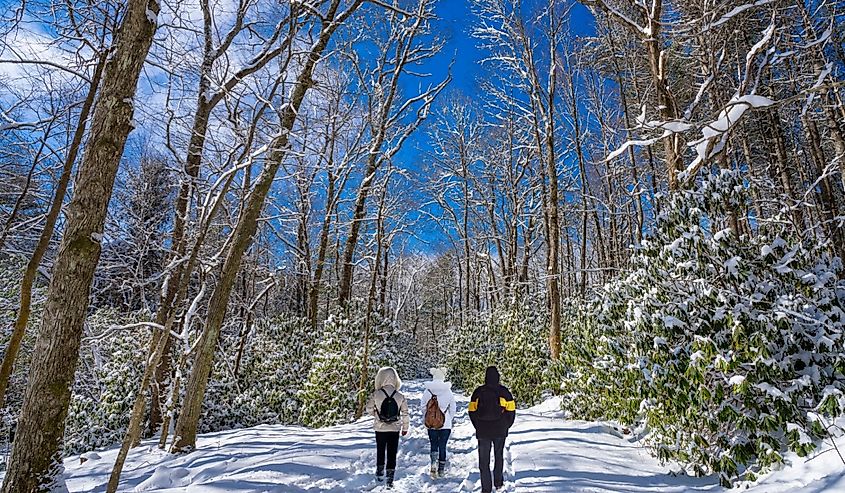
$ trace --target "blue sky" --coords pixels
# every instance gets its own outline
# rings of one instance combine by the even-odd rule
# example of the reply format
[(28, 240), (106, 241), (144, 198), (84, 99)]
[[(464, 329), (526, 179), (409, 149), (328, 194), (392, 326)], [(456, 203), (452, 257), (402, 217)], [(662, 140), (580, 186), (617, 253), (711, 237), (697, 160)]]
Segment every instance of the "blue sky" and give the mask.
[[(483, 71), (479, 65), (485, 54), (476, 47), (476, 40), (472, 38), (471, 31), (477, 20), (471, 9), (471, 0), (440, 0), (436, 7), (436, 12), (440, 19), (434, 24), (447, 43), (433, 73), (437, 75), (444, 73), (449, 61), (454, 57), (456, 61), (453, 67), (453, 89), (457, 89), (472, 97), (477, 91), (476, 78), (483, 76)], [(579, 4), (573, 6), (571, 24), (575, 35), (587, 35), (593, 32), (593, 21), (592, 16), (588, 10)], [(539, 0), (525, 0), (524, 4), (539, 3)]]
[[(477, 47), (477, 40), (472, 37), (472, 28), (479, 23), (472, 10), (472, 0), (439, 0), (436, 5), (436, 13), (439, 18), (434, 23), (434, 28), (437, 35), (446, 42), (442, 51), (423, 68), (432, 74), (430, 81), (433, 85), (443, 79), (452, 59), (452, 83), (441, 97), (441, 101), (451, 93), (457, 93), (477, 101), (484, 99), (485, 95), (481, 93), (479, 88), (488, 68), (480, 64), (486, 54)], [(404, 169), (418, 170), (425, 161), (428, 144), (427, 130), (424, 125), (407, 143), (397, 158), (397, 164)], [(585, 8), (576, 4), (572, 12), (571, 25), (577, 26), (580, 32), (575, 34), (589, 34), (592, 30), (592, 17)], [(416, 232), (424, 239), (435, 243), (443, 237), (430, 223)], [(8, 16), (11, 11), (11, 7), (20, 5), (14, 0), (0, 0), (0, 8), (4, 8)], [(419, 78), (408, 78), (409, 92), (416, 91)], [(543, 3), (549, 0), (521, 0), (527, 5)], [(419, 247), (427, 249), (432, 247), (419, 242)], [(132, 138), (142, 138), (141, 133), (135, 133)], [(27, 29), (35, 29), (34, 24), (28, 23)]]
[[(457, 93), (477, 101), (482, 101), (485, 97), (481, 92), (479, 82), (483, 79), (488, 68), (480, 64), (487, 54), (477, 46), (478, 42), (472, 35), (472, 28), (479, 23), (472, 10), (472, 0), (440, 0), (435, 9), (439, 18), (434, 24), (436, 31), (445, 41), (445, 45), (441, 53), (430, 62), (426, 68), (432, 74), (431, 83), (436, 83), (445, 78), (450, 62), (455, 59), (452, 69), (453, 81), (441, 97), (441, 101), (451, 93)], [(397, 157), (399, 166), (406, 169), (419, 170), (427, 158), (428, 140), (427, 129), (425, 124), (406, 144)], [(433, 222), (427, 222), (415, 231), (417, 238), (411, 241), (412, 247), (424, 250), (437, 250), (436, 245), (445, 239), (442, 233)], [(573, 0), (573, 6), (569, 23), (575, 36), (587, 36), (595, 32), (592, 14), (584, 7)], [(524, 5), (537, 4), (548, 0), (524, 0)], [(419, 80), (414, 80), (412, 84), (417, 84)]]

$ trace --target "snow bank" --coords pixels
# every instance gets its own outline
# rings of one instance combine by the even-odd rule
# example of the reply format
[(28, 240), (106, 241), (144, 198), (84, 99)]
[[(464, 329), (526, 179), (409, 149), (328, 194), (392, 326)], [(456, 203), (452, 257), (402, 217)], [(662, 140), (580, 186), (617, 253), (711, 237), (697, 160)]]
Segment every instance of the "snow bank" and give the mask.
[(135, 487), (134, 491), (138, 492), (147, 491), (161, 491), (161, 490), (187, 486), (189, 483), (190, 472), (188, 469), (179, 467), (174, 468), (170, 468), (166, 466), (158, 466), (151, 476)]
[[(829, 440), (810, 456), (802, 458), (793, 453), (785, 454), (786, 465), (783, 469), (764, 476), (755, 483), (738, 485), (734, 490), (754, 493), (804, 493), (845, 492), (845, 464)], [(845, 436), (840, 436), (835, 440), (839, 451), (845, 454)], [(845, 421), (839, 421), (839, 427), (845, 426)]]
[[(373, 479), (375, 452), (370, 419), (362, 419), (355, 423), (316, 430), (292, 426), (261, 426), (202, 435), (196, 452), (176, 457), (157, 449), (150, 441), (132, 451), (126, 465), (120, 491), (173, 493), (248, 492), (301, 493), (333, 492), (348, 493), (373, 490), (377, 486)], [(505, 474), (509, 493), (545, 493), (588, 492), (643, 493), (722, 492), (715, 478), (695, 478), (674, 475), (628, 435), (610, 424), (565, 420), (560, 409), (560, 398), (554, 397), (530, 409), (520, 410), (505, 449)], [(480, 492), (476, 442), (466, 414), (466, 396), (456, 396), (459, 408), (449, 446), (450, 454), (447, 477), (435, 481), (428, 477), (428, 435), (422, 426), (418, 400), (423, 389), (422, 382), (407, 382), (403, 389), (411, 402), (412, 432), (400, 442), (396, 489), (397, 493)], [(791, 465), (739, 490), (751, 493), (816, 493), (845, 490), (845, 478), (839, 457), (827, 445), (811, 461), (788, 455)], [(100, 458), (80, 464), (78, 456), (65, 460), (68, 489), (72, 492), (103, 493), (117, 450), (99, 452)], [(839, 447), (845, 451), (845, 439), (839, 438)]]

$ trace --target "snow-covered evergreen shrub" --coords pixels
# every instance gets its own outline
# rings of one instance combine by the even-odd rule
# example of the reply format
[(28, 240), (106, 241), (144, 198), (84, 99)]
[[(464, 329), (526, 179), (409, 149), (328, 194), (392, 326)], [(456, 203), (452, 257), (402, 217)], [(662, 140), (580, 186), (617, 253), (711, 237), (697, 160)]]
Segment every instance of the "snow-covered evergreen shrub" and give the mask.
[[(106, 336), (83, 344), (80, 354), (80, 362), (75, 380), (71, 402), (66, 420), (65, 447), (66, 454), (75, 454), (90, 450), (108, 447), (120, 442), (125, 434), (134, 397), (143, 372), (144, 357), (147, 353), (151, 329), (142, 327), (115, 331)], [(108, 308), (93, 313), (87, 320), (88, 334), (102, 334), (112, 326), (129, 324), (150, 319), (149, 313), (121, 314)]]
[(789, 228), (776, 221), (760, 227), (759, 235), (739, 238), (728, 228), (731, 213), (745, 206), (746, 190), (737, 176), (726, 171), (706, 179), (698, 190), (675, 193), (663, 206), (654, 231), (634, 257), (630, 274), (605, 287), (594, 307), (595, 320), (581, 328), (580, 351), (572, 359), (577, 366), (565, 386), (568, 410), (586, 417), (602, 416), (630, 423), (640, 418), (648, 427), (647, 440), (659, 457), (688, 464), (696, 474), (718, 473), (723, 484), (729, 484), (739, 475), (752, 479), (756, 473), (782, 461), (782, 452), (787, 448), (804, 456), (825, 433), (821, 417), (840, 415), (845, 409), (845, 355), (843, 345), (845, 293), (840, 260), (830, 258), (822, 248), (800, 241)]
[[(65, 453), (73, 454), (114, 445), (122, 439), (128, 423), (128, 417), (143, 368), (143, 357), (146, 353), (151, 329), (142, 327), (109, 332), (107, 337), (99, 338), (95, 336), (109, 331), (112, 326), (131, 324), (150, 319), (149, 312), (122, 313), (109, 309), (102, 309), (91, 314), (86, 321), (86, 328), (66, 422), (65, 441)], [(4, 431), (13, 428), (19, 413), (30, 365), (31, 353), (40, 323), (45, 287), (39, 284), (35, 288), (32, 311), (25, 338), (15, 366), (7, 396), (7, 406), (4, 410)], [(3, 268), (9, 265), (0, 261), (0, 295), (4, 305), (17, 307), (20, 273), (16, 268), (5, 276)], [(15, 313), (4, 309), (1, 315), (4, 343), (8, 338)]]
[(341, 309), (330, 316), (325, 322), (316, 345), (307, 379), (299, 394), (299, 398), (302, 404), (300, 419), (303, 425), (314, 427), (328, 426), (349, 421), (353, 417), (358, 401), (358, 388), (360, 381), (364, 349), (364, 330), (363, 311), (354, 306), (347, 309)]
[[(359, 372), (356, 389), (356, 398), (365, 402), (375, 389), (375, 376), (379, 368), (389, 366), (395, 369), (403, 381), (419, 377), (421, 363), (416, 351), (415, 342), (410, 334), (401, 330), (397, 326), (382, 318), (381, 313), (375, 312), (372, 315), (370, 340), (369, 345), (369, 356), (366, 377), (361, 383), (360, 372), (362, 367), (360, 363), (356, 371)], [(363, 350), (359, 354), (359, 359), (363, 359)], [(357, 330), (364, 331), (363, 325)], [(355, 410), (357, 410), (357, 400)]]
[[(421, 355), (417, 342), (410, 332), (401, 328), (396, 324), (382, 319), (380, 314), (374, 312), (373, 333), (375, 351), (372, 356), (371, 370), (386, 366), (391, 366), (395, 368), (403, 380), (429, 378), (428, 368), (429, 366)], [(372, 371), (368, 373), (374, 377), (376, 372)], [(373, 384), (372, 377), (369, 383)]]
[(595, 299), (586, 301), (581, 307), (582, 316), (575, 316), (564, 326), (565, 334), (562, 338), (562, 351), (560, 364), (557, 368), (564, 372), (559, 386), (563, 396), (564, 409), (576, 417), (589, 420), (609, 418), (628, 424), (634, 423), (639, 417), (639, 406), (643, 399), (640, 373), (637, 366), (629, 364), (629, 356), (624, 345), (629, 343), (629, 334), (624, 330), (617, 330), (620, 324), (606, 323), (600, 326), (598, 320), (601, 316), (610, 321), (625, 320), (625, 307), (623, 303), (603, 303), (597, 300), (606, 300), (609, 286), (605, 286)]
[(516, 302), (493, 311), (487, 317), (481, 317), (454, 331), (450, 340), (450, 349), (447, 365), (450, 371), (450, 376), (457, 387), (469, 391), (483, 383), (486, 366), (497, 365), (502, 376), (502, 381), (512, 392), (519, 406), (530, 406), (540, 401), (543, 392), (550, 389), (549, 371), (551, 364), (547, 334), (547, 324), (543, 310), (526, 302)]
[(568, 298), (563, 300), (561, 308), (561, 357), (556, 361), (551, 362), (546, 374), (546, 385), (553, 393), (559, 393), (565, 390), (571, 379), (572, 372), (577, 370), (585, 352), (590, 349), (584, 347), (591, 341), (590, 327), (595, 315), (592, 299)]
[[(202, 432), (207, 432), (266, 424), (290, 424), (299, 422), (300, 404), (297, 394), (310, 370), (311, 356), (314, 349), (314, 337), (308, 319), (296, 317), (279, 317), (274, 319), (256, 322), (245, 346), (238, 373), (234, 377), (234, 370), (237, 352), (232, 350), (219, 352), (203, 405)], [(235, 331), (236, 336), (225, 346), (229, 348), (237, 347), (240, 332)]]
[(499, 326), (496, 322), (496, 317), (492, 315), (482, 315), (469, 320), (463, 326), (455, 328), (450, 334), (446, 365), (449, 371), (449, 375), (455, 387), (470, 392), (477, 386), (483, 384), (486, 366), (499, 364), (504, 350), (504, 343)]
[(543, 392), (549, 389), (548, 373), (551, 363), (548, 339), (548, 328), (544, 310), (522, 303), (518, 303), (502, 313), (498, 321), (501, 327), (504, 344), (504, 351), (499, 362), (499, 368), (504, 384), (508, 386), (519, 406), (531, 406), (540, 402)]
[[(355, 415), (360, 399), (366, 399), (374, 389), (374, 378), (379, 366), (393, 366), (403, 379), (419, 378), (425, 370), (413, 337), (382, 317), (377, 309), (370, 314), (370, 334), (367, 358), (364, 362), (365, 346), (366, 314), (365, 305), (357, 300), (344, 309), (339, 309), (326, 320), (315, 346), (308, 377), (298, 396), (302, 404), (300, 419), (303, 425), (315, 427), (328, 426), (350, 421)], [(362, 385), (362, 371), (366, 363), (367, 371)]]
[[(40, 325), (46, 289), (44, 280), (38, 277), (33, 288), (31, 311), (25, 335), (14, 366), (5, 398), (5, 407), (3, 426), (6, 430), (14, 427), (21, 407), (33, 349), (35, 341)], [(19, 257), (0, 256), (0, 354), (4, 354), (12, 334), (13, 325), (20, 305), (20, 285), (26, 264), (25, 260)]]
[[(29, 323), (11, 375), (5, 398), (5, 407), (0, 410), (0, 450), (6, 451), (6, 454), (0, 453), (0, 470), (4, 470), (7, 457), (11, 446), (12, 432), (16, 425), (22, 403), (33, 347), (40, 324), (43, 306), (44, 285), (38, 282), (33, 290), (32, 305)], [(20, 285), (25, 265), (24, 259), (16, 256), (7, 256), (0, 254), (0, 353), (5, 355), (20, 301)]]

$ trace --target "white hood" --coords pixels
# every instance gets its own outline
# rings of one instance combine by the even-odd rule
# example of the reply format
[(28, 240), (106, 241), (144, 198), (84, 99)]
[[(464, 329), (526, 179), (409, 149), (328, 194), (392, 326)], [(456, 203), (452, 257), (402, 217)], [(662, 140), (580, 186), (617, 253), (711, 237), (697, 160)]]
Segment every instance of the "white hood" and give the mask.
[(452, 383), (445, 381), (431, 381), (425, 382), (425, 388), (429, 390), (433, 394), (438, 395), (439, 398), (441, 393), (447, 393), (451, 394)]
[(402, 383), (395, 369), (391, 367), (382, 367), (377, 373), (375, 379), (375, 389), (377, 390), (387, 386), (391, 386), (396, 390), (400, 390)]

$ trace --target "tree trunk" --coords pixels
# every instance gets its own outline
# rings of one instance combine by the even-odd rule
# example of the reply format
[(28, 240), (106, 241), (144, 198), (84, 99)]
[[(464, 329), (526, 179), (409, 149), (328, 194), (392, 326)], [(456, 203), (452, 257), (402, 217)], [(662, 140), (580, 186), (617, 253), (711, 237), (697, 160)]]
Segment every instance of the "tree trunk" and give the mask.
[[(175, 204), (174, 225), (171, 240), (173, 251), (171, 260), (182, 260), (186, 251), (186, 231), (188, 211), (194, 189), (194, 183), (199, 174), (203, 150), (212, 107), (205, 99), (210, 84), (205, 71), (211, 69), (203, 64), (203, 75), (200, 80), (198, 101), (182, 179)], [(156, 363), (156, 369), (150, 392), (151, 403), (148, 433), (151, 437), (158, 429), (163, 419), (161, 409), (161, 389), (165, 387), (166, 380), (171, 371), (172, 353), (172, 343), (167, 341), (160, 358)], [(184, 263), (179, 263), (167, 276), (166, 289), (156, 315), (156, 322), (162, 324), (173, 318), (176, 307), (180, 300), (176, 299), (178, 288), (184, 276), (190, 277), (192, 273), (186, 269)], [(149, 353), (153, 352), (152, 345)]]
[(820, 214), (822, 218), (822, 228), (831, 245), (834, 254), (845, 259), (845, 240), (842, 229), (837, 223), (837, 218), (839, 214), (834, 192), (833, 184), (828, 176), (823, 176), (825, 164), (825, 155), (821, 145), (821, 139), (816, 122), (810, 120), (805, 114), (801, 119), (802, 124), (809, 149), (809, 160), (811, 164), (812, 178), (819, 183), (818, 189), (815, 193), (820, 207)]
[[(634, 150), (634, 146), (629, 146), (628, 151), (632, 181), (634, 188), (632, 195), (636, 203), (636, 220), (637, 224), (636, 239), (635, 245), (640, 245), (642, 241), (645, 221), (641, 190), (637, 164)], [(633, 140), (633, 136), (631, 130), (633, 126), (622, 76), (617, 57), (613, 56), (614, 71), (619, 92), (623, 115), (625, 123), (626, 140)], [(615, 52), (615, 44), (612, 32), (609, 36), (611, 46)]]
[[(170, 390), (171, 395), (167, 402), (167, 407), (163, 415), (161, 427), (161, 432), (159, 438), (158, 448), (163, 450), (165, 447), (170, 428), (170, 425), (173, 419), (176, 407), (176, 402), (178, 399), (180, 392), (182, 376), (182, 371), (186, 364), (189, 345), (183, 342), (184, 350), (180, 352), (178, 360), (173, 373), (173, 379), (171, 383)], [(173, 338), (168, 338), (172, 344)], [(187, 334), (187, 331), (183, 331), (182, 334)]]
[[(334, 210), (333, 206), (334, 202), (330, 202), (327, 206), (321, 229), (317, 257), (315, 264), (315, 272), (309, 292), (309, 306), (310, 320), (312, 329), (316, 329), (318, 322), (318, 304), (328, 245), (329, 235), (331, 227), (331, 220)], [(330, 174), (328, 182), (328, 189), (327, 196), (333, 201), (335, 182), (334, 176)]]
[(465, 278), (466, 280), (465, 293), (465, 306), (469, 309), (473, 291), (480, 288), (480, 286), (473, 286), (472, 279), (471, 268), (472, 254), (471, 250), (469, 228), (470, 202), (470, 196), (468, 186), (467, 157), (466, 159), (463, 134), (460, 134), (458, 143), (459, 151), (461, 184), (463, 197), (461, 223), (461, 240), (463, 244)]
[(840, 176), (840, 184), (844, 193), (845, 191), (845, 138), (841, 126), (841, 120), (837, 120), (835, 112), (833, 109), (833, 98), (830, 98), (829, 104), (824, 105), (827, 126), (830, 132), (834, 145), (835, 154), (833, 159), (837, 163)]
[[(743, 155), (745, 161), (752, 179), (758, 179), (759, 172), (756, 168), (749, 141), (747, 131), (743, 131), (739, 137)], [(756, 217), (755, 219), (758, 223), (766, 218), (762, 205), (760, 194), (758, 187), (751, 187), (752, 199), (753, 197), (752, 205), (754, 209)]]
[[(260, 70), (283, 52), (293, 39), (293, 32), (276, 48), (270, 49), (272, 43), (265, 44), (265, 49), (237, 72), (231, 75), (217, 92), (213, 92), (211, 77), (215, 61), (224, 55), (235, 35), (244, 28), (243, 20), (244, 10), (239, 11), (231, 31), (224, 38), (223, 44), (215, 48), (213, 42), (211, 11), (207, 0), (202, 0), (201, 5), (203, 11), (204, 29), (203, 61), (201, 65), (196, 108), (185, 164), (185, 171), (177, 198), (171, 245), (174, 251), (171, 261), (184, 256), (186, 245), (185, 233), (188, 211), (196, 179), (199, 175), (207, 132), (212, 111), (246, 77)], [(156, 369), (156, 373), (151, 386), (151, 407), (148, 433), (151, 437), (158, 428), (162, 420), (160, 395), (167, 377), (171, 372), (173, 343), (168, 337), (164, 350)], [(181, 304), (181, 299), (176, 299), (175, 286), (180, 285), (183, 277), (192, 275), (193, 271), (180, 262), (167, 277), (168, 288), (158, 310), (157, 320), (171, 320), (175, 309)], [(244, 153), (250, 149), (254, 132), (251, 130)], [(243, 173), (247, 182), (250, 175), (250, 167)], [(271, 38), (274, 39), (282, 31), (276, 31)], [(253, 129), (257, 122), (257, 117), (253, 122)], [(274, 85), (273, 94), (277, 91)], [(266, 106), (258, 114), (262, 114)], [(288, 65), (284, 64), (280, 70)]]
[(376, 138), (375, 144), (370, 151), (366, 169), (357, 195), (349, 233), (346, 239), (342, 261), (342, 271), (339, 286), (338, 301), (342, 306), (350, 300), (352, 286), (354, 265), (353, 261), (361, 226), (366, 212), (366, 203), (375, 175), (380, 163), (378, 151), (382, 146), (384, 139), (384, 129), (381, 129)]
[(580, 120), (574, 77), (573, 73), (569, 73), (567, 82), (570, 90), (569, 104), (573, 123), (574, 144), (578, 165), (578, 170), (580, 182), (580, 198), (582, 210), (579, 261), (580, 278), (579, 287), (579, 295), (582, 299), (586, 296), (587, 280), (587, 244), (588, 222), (589, 215), (588, 210), (586, 162), (583, 152), (583, 147)]
[[(346, 305), (351, 296), (354, 271), (353, 259), (366, 209), (366, 203), (378, 170), (380, 166), (398, 152), (403, 142), (422, 121), (421, 115), (426, 113), (433, 99), (445, 86), (451, 78), (451, 71), (444, 81), (417, 98), (422, 99), (425, 111), (417, 110), (417, 120), (407, 126), (397, 144), (386, 153), (383, 149), (389, 127), (396, 124), (396, 120), (400, 115), (390, 115), (396, 95), (400, 93), (399, 83), (400, 77), (408, 63), (414, 41), (426, 17), (423, 13), (428, 2), (420, 2), (414, 24), (404, 29), (396, 37), (396, 47), (390, 49), (395, 58), (391, 60), (390, 66), (380, 65), (377, 70), (379, 74), (376, 84), (387, 87), (377, 100), (376, 114), (369, 114), (374, 122), (373, 137), (368, 150), (367, 163), (356, 198), (349, 234), (346, 239), (342, 260), (338, 292), (338, 302), (342, 305)], [(386, 58), (382, 58), (382, 65)]]
[(384, 210), (386, 193), (389, 180), (386, 178), (382, 192), (377, 219), (376, 255), (372, 267), (368, 297), (365, 315), (364, 348), (361, 364), (362, 365), (358, 388), (358, 401), (355, 416), (356, 421), (363, 415), (366, 401), (366, 383), (369, 376), (369, 366), (371, 338), (372, 316), (376, 295), (377, 284), (383, 252), (384, 218)]
[[(550, 324), (549, 335), (550, 353), (553, 360), (560, 358), (561, 348), (560, 318), (561, 314), (560, 276), (561, 272), (559, 260), (560, 245), (559, 190), (555, 145), (555, 118), (554, 114), (556, 79), (556, 67), (553, 62), (550, 72), (548, 99), (548, 113), (546, 117), (546, 163), (549, 182), (549, 239), (548, 243), (549, 261), (547, 274), (548, 278), (550, 305)], [(555, 60), (555, 46), (552, 42), (551, 49), (551, 59)]]
[(788, 162), (788, 157), (786, 149), (786, 145), (781, 122), (777, 110), (771, 110), (767, 112), (769, 128), (769, 135), (773, 142), (776, 171), (778, 177), (784, 194), (788, 200), (792, 218), (799, 235), (803, 238), (804, 234), (805, 223), (802, 211), (797, 205), (798, 198)]
[(155, 349), (147, 360), (141, 382), (137, 389), (130, 417), (128, 428), (123, 440), (107, 485), (107, 493), (115, 493), (118, 487), (121, 473), (130, 449), (138, 440), (141, 432), (141, 423), (144, 416), (146, 400), (144, 394), (155, 371), (158, 362), (169, 338), (169, 334), (165, 334), (162, 330), (157, 330), (151, 339), (151, 346)]
[[(658, 109), (662, 121), (672, 121), (678, 118), (675, 101), (668, 84), (666, 62), (661, 44), (661, 32), (662, 0), (654, 0), (651, 7), (652, 11), (648, 14), (648, 22), (651, 36), (643, 41), (647, 49), (651, 74), (656, 89)], [(679, 153), (681, 143), (679, 133), (663, 139), (669, 190), (674, 191), (678, 189), (678, 176), (681, 166), (681, 157)]]
[(102, 92), (93, 115), (90, 137), (77, 175), (74, 196), (69, 205), (65, 232), (54, 267), (40, 332), (36, 344), (29, 379), (9, 465), (3, 485), (4, 493), (24, 493), (50, 490), (60, 479), (58, 475), (61, 469), (61, 449), (65, 423), (94, 272), (100, 256), (103, 225), (117, 170), (127, 137), (133, 126), (133, 101), (140, 72), (151, 44), (156, 25), (154, 20), (160, 9), (157, 0), (130, 0), (110, 58), (105, 67)]
[(195, 448), (197, 431), (203, 398), (210, 374), (217, 342), (225, 315), (230, 294), (244, 254), (250, 245), (257, 228), (259, 216), (278, 169), (287, 155), (289, 135), (296, 121), (298, 112), (306, 93), (313, 83), (312, 76), (315, 67), (337, 27), (360, 6), (363, 0), (357, 0), (340, 16), (336, 15), (341, 0), (332, 0), (317, 40), (310, 50), (306, 60), (293, 86), (290, 98), (281, 115), (280, 133), (272, 140), (270, 147), (273, 151), (268, 155), (264, 167), (247, 198), (247, 203), (232, 233), (232, 240), (217, 284), (210, 298), (205, 326), (198, 342), (193, 366), (187, 384), (183, 409), (177, 422), (172, 452), (186, 452)]

